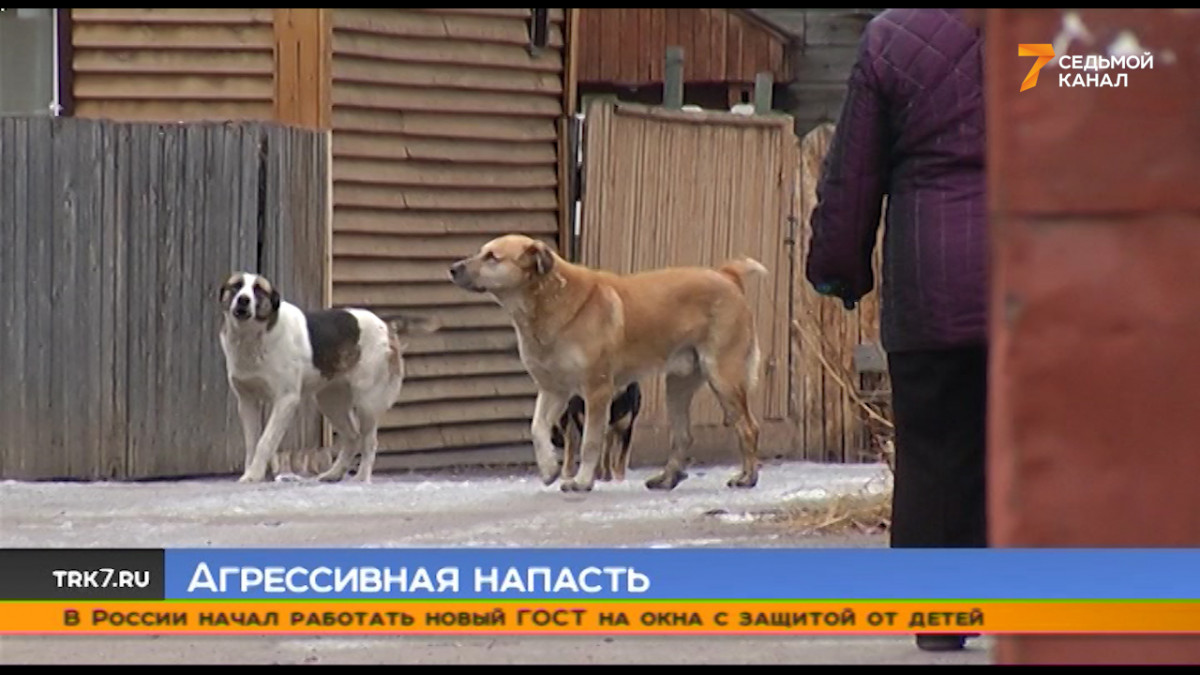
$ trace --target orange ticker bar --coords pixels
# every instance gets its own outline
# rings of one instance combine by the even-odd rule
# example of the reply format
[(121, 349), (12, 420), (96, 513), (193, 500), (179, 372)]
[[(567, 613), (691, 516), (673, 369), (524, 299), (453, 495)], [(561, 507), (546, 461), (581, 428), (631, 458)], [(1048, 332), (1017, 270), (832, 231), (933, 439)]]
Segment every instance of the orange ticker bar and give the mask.
[(809, 602), (799, 601), (765, 602), (713, 601), (647, 602), (609, 601), (395, 602), (127, 601), (92, 602), (11, 601), (0, 603), (0, 634), (442, 634), (446, 633), (505, 634), (769, 634), (792, 633), (855, 634), (904, 634), (918, 632), (1029, 633), (1200, 633), (1200, 602)]

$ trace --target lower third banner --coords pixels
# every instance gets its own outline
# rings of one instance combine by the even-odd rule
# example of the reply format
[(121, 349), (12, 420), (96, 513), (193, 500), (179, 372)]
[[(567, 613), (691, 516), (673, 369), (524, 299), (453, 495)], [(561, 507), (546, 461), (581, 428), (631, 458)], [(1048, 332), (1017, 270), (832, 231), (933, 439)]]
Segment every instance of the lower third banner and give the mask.
[(232, 633), (375, 634), (485, 633), (490, 634), (590, 634), (969, 633), (1105, 633), (1200, 634), (1200, 550), (1033, 550), (591, 549), (280, 549), (64, 550), (0, 550), (0, 634), (228, 634)]

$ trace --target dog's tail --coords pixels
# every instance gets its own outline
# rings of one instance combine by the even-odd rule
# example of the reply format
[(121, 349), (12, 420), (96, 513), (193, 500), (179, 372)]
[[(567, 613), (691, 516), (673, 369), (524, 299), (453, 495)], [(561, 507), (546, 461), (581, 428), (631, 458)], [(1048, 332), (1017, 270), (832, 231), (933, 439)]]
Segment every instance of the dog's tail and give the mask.
[(761, 352), (757, 337), (755, 336), (749, 353), (747, 357), (747, 369), (748, 373), (747, 384), (747, 389), (748, 393), (756, 389), (760, 379), (761, 374), (760, 370), (761, 366)]
[(381, 317), (393, 332), (397, 335), (427, 334), (441, 329), (441, 324), (436, 318), (410, 315), (394, 315), (392, 316)]
[[(741, 259), (727, 262), (717, 269), (718, 271), (730, 277), (745, 294), (745, 284), (746, 278), (752, 276), (767, 276), (768, 272), (766, 267), (753, 258), (745, 257)], [(761, 353), (758, 340), (755, 334), (746, 357), (746, 366), (748, 375), (747, 382), (748, 391), (752, 391), (757, 387), (761, 362)]]
[(745, 279), (750, 276), (766, 276), (768, 272), (767, 268), (759, 262), (752, 258), (746, 257), (739, 260), (728, 261), (719, 267), (717, 270), (730, 278), (745, 292)]

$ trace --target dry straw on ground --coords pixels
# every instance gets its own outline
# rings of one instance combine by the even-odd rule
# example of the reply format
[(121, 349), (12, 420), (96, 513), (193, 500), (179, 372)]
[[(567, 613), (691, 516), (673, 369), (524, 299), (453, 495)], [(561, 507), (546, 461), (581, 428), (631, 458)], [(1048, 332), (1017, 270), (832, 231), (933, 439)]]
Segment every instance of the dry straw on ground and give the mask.
[(776, 521), (784, 524), (791, 530), (807, 535), (850, 534), (875, 534), (886, 532), (890, 526), (892, 490), (889, 473), (883, 486), (868, 485), (853, 493), (799, 501), (788, 505), (775, 515)]

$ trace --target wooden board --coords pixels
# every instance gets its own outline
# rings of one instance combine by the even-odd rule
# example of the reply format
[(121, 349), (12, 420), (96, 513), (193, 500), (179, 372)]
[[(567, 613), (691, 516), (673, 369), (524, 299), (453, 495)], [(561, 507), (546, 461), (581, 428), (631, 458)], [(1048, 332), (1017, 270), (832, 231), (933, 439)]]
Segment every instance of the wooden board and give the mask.
[[(270, 125), (121, 123), (81, 119), (17, 119), (0, 122), (0, 241), (5, 247), (3, 279), (12, 297), (4, 303), (6, 336), (0, 343), (5, 434), (0, 435), (0, 479), (130, 479), (240, 472), (244, 451), (217, 339), (220, 318), (213, 291), (234, 269), (261, 269), (287, 290), (288, 299), (304, 306), (319, 306), (323, 281), (319, 271), (324, 233), (325, 191), (308, 189), (327, 180), (326, 135)], [(284, 447), (319, 443), (317, 417), (309, 413), (296, 421)]]

